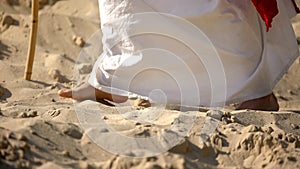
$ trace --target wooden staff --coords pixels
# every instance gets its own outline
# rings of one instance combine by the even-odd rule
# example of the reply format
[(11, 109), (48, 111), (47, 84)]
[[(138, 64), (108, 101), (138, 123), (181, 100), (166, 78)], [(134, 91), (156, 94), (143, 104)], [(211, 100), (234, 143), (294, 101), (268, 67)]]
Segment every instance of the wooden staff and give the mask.
[(30, 39), (28, 51), (26, 66), (24, 77), (25, 80), (31, 80), (32, 71), (34, 58), (35, 54), (36, 42), (37, 37), (38, 21), (38, 20), (39, 0), (32, 0), (32, 6), (31, 4), (32, 10), (32, 26), (30, 34)]

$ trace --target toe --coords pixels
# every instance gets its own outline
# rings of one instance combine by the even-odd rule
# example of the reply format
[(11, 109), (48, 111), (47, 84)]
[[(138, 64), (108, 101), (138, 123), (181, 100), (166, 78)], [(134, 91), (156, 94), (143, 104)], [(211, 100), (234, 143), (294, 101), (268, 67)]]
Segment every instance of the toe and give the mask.
[(63, 89), (58, 91), (58, 95), (65, 98), (72, 98), (72, 90), (70, 89)]

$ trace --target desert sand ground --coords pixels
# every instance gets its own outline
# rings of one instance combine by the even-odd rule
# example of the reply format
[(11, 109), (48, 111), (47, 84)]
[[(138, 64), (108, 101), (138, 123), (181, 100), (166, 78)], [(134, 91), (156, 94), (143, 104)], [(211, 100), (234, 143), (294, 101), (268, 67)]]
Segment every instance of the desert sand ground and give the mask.
[[(86, 110), (96, 105), (95, 114), (91, 114), (91, 119), (100, 119), (110, 125), (121, 134), (132, 137), (146, 137), (153, 136), (179, 123), (178, 116), (183, 112), (182, 120), (189, 119), (188, 115), (193, 115), (194, 124), (184, 140), (168, 151), (162, 153), (152, 157), (136, 158), (123, 156), (142, 156), (141, 152), (135, 151), (122, 152), (118, 155), (110, 152), (94, 143), (91, 139), (96, 134), (91, 130), (84, 130), (84, 126), (78, 118), (81, 114), (76, 114), (73, 100), (60, 98), (56, 94), (59, 89), (66, 87), (71, 87), (73, 83), (74, 67), (82, 47), (95, 32), (99, 31), (100, 23), (97, 0), (40, 0), (41, 4), (37, 48), (33, 72), (32, 81), (23, 81), (30, 29), (30, 0), (1, 0), (0, 7), (0, 168), (37, 168), (41, 169), (66, 168), (102, 168), (125, 169), (133, 168), (138, 169), (158, 169), (162, 168), (177, 169), (189, 168), (193, 169), (204, 168), (300, 168), (300, 59), (298, 58), (276, 87), (274, 91), (279, 100), (281, 108), (279, 112), (269, 112), (246, 110), (236, 111), (229, 107), (223, 110), (223, 114), (217, 127), (204, 142), (199, 141), (201, 134), (204, 130), (206, 120), (210, 118), (206, 112), (210, 109), (204, 108), (199, 109), (171, 107), (163, 111), (153, 124), (148, 124), (141, 121), (139, 111), (130, 106), (124, 106), (120, 108), (123, 114), (118, 112), (112, 107), (91, 101), (80, 103), (79, 108)], [(296, 34), (300, 37), (300, 16), (293, 18), (293, 24)], [(90, 65), (86, 64), (80, 66), (77, 70), (86, 75), (91, 69)], [(103, 137), (104, 143), (115, 147), (113, 137)], [(104, 128), (100, 133), (105, 133), (110, 131)], [(101, 114), (96, 114), (99, 109), (104, 110)], [(126, 148), (126, 143), (122, 148)]]

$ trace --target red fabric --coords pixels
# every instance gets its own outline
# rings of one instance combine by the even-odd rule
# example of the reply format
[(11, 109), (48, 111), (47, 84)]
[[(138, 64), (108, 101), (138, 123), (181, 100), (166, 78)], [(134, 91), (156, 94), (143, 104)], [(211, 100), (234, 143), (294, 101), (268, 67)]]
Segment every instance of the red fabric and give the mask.
[(277, 2), (276, 0), (252, 0), (252, 2), (256, 8), (258, 12), (261, 16), (262, 18), (265, 22), (267, 27), (267, 32), (272, 26), (272, 22), (274, 17), (279, 13), (278, 9)]
[[(252, 2), (256, 8), (258, 12), (266, 24), (267, 30), (268, 31), (272, 26), (272, 22), (274, 17), (279, 13), (278, 9), (277, 0), (252, 0)], [(300, 11), (295, 2), (295, 0), (292, 0), (293, 3), (295, 7), (295, 9), (299, 14), (300, 12)]]

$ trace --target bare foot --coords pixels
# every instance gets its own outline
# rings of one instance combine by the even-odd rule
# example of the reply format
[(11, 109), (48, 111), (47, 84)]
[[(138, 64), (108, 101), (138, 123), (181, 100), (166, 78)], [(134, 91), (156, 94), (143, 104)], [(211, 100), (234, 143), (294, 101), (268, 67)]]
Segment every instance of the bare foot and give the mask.
[(256, 110), (271, 111), (278, 111), (279, 109), (279, 105), (276, 98), (274, 94), (273, 93), (266, 96), (259, 98), (247, 101), (244, 102), (237, 105), (236, 108), (237, 110), (246, 109)]
[(94, 87), (87, 83), (85, 83), (85, 84), (77, 88), (73, 89), (63, 89), (59, 91), (58, 90), (58, 95), (65, 98), (71, 98), (78, 101), (87, 100), (102, 100), (104, 99), (118, 103), (120, 103), (125, 102), (128, 98), (124, 96), (114, 95), (110, 94), (94, 88)]

